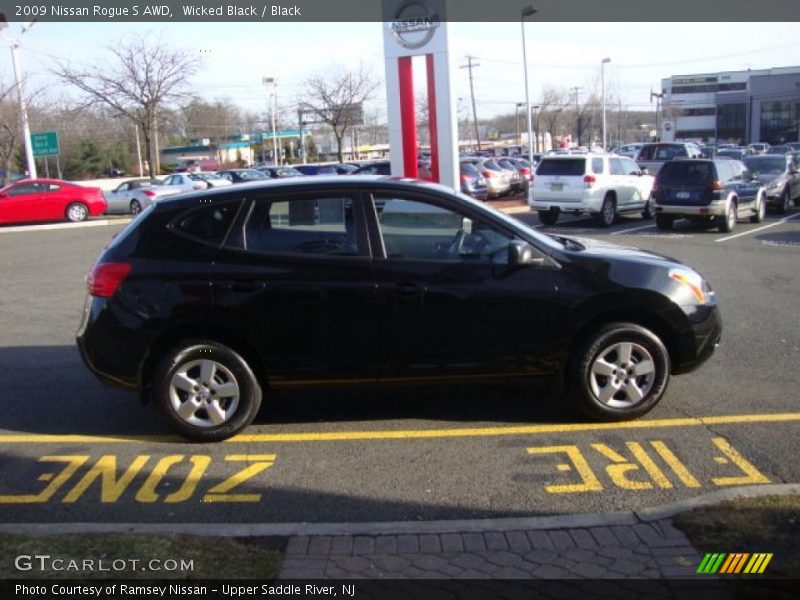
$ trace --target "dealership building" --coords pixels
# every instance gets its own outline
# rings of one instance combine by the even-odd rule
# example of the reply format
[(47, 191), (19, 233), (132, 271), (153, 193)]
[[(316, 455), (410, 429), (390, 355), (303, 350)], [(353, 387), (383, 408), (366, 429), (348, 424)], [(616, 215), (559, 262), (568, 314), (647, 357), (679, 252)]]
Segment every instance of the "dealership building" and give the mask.
[(660, 138), (665, 141), (687, 140), (744, 144), (766, 141), (772, 145), (800, 141), (800, 67), (781, 67), (771, 69), (723, 72), (710, 74), (676, 75), (662, 81), (662, 97), (660, 127)]

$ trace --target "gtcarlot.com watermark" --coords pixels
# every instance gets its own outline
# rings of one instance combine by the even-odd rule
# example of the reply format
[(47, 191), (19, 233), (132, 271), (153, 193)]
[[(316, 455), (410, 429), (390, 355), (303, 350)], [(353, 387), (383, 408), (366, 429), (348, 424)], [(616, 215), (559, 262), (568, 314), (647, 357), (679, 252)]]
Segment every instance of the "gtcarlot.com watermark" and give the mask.
[(38, 572), (65, 572), (76, 573), (149, 571), (153, 572), (177, 572), (194, 571), (194, 559), (153, 559), (119, 558), (114, 559), (102, 558), (70, 558), (56, 557), (45, 554), (22, 554), (15, 557), (14, 566), (19, 571), (34, 574)]

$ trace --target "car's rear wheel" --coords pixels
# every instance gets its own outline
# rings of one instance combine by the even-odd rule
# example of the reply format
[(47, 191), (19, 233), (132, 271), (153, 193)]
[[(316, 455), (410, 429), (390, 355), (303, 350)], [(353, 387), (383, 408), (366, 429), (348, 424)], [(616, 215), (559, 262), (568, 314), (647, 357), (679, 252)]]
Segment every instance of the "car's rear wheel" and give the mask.
[(542, 210), (538, 211), (538, 216), (542, 224), (550, 226), (555, 224), (557, 222), (559, 215), (559, 210), (549, 209), (551, 210)]
[(87, 206), (80, 202), (74, 202), (69, 204), (66, 210), (66, 217), (69, 222), (81, 222), (87, 219), (89, 214), (89, 210)]
[(778, 207), (778, 212), (781, 214), (787, 214), (789, 210), (790, 206), (790, 200), (788, 188), (783, 191), (780, 197)]
[(600, 213), (595, 216), (599, 224), (604, 227), (609, 227), (613, 224), (616, 217), (616, 203), (612, 195), (608, 193), (605, 197), (602, 204)]
[(652, 206), (650, 199), (646, 203), (644, 208), (641, 214), (642, 218), (647, 219), (652, 219), (653, 217)]
[(192, 441), (213, 442), (224, 440), (245, 429), (254, 419), (260, 407), (262, 392), (253, 371), (244, 358), (232, 349), (216, 342), (200, 340), (191, 340), (179, 344), (162, 358), (157, 368), (152, 382), (155, 401), (173, 430)]
[(568, 397), (572, 404), (586, 416), (594, 420), (613, 421), (636, 418), (650, 411), (658, 402), (667, 388), (670, 375), (670, 362), (669, 355), (662, 341), (651, 331), (636, 324), (624, 322), (615, 322), (604, 325), (582, 343), (573, 357), (568, 370)]
[(718, 228), (721, 233), (730, 233), (735, 227), (737, 220), (737, 211), (738, 209), (736, 201), (731, 201), (728, 205), (725, 214), (718, 217)]
[(142, 209), (140, 204), (138, 200), (132, 200), (130, 204), (130, 214), (135, 215), (136, 215), (140, 213)]
[(674, 222), (674, 218), (670, 215), (658, 214), (656, 217), (656, 225), (659, 230), (671, 230), (673, 226)]
[(766, 212), (766, 201), (763, 195), (759, 194), (756, 199), (756, 203), (755, 212), (750, 218), (750, 223), (760, 223), (764, 220)]

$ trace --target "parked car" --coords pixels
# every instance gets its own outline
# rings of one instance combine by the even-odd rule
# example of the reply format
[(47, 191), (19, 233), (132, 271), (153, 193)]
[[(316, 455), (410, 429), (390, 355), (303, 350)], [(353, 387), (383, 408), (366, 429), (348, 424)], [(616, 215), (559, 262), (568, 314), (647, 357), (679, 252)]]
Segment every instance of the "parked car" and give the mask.
[(332, 178), (296, 178), (191, 193), (154, 203), (105, 248), (87, 279), (89, 296), (76, 339), (84, 363), (103, 381), (136, 391), (155, 402), (172, 428), (189, 439), (208, 442), (230, 438), (253, 422), (265, 394), (299, 385), (469, 382), (547, 379), (590, 419), (609, 421), (636, 418), (650, 411), (661, 399), (672, 376), (695, 369), (710, 357), (722, 334), (715, 293), (701, 275), (680, 262), (635, 249), (566, 236), (546, 236), (509, 217), (439, 185), (387, 178), (340, 177)]
[(624, 156), (628, 158), (634, 158), (643, 145), (642, 143), (634, 143), (630, 144), (626, 144), (621, 146), (616, 153), (621, 156)]
[(508, 194), (511, 190), (511, 172), (501, 167), (496, 162), (495, 158), (468, 158), (461, 162), (471, 162), (478, 170), (484, 178), (486, 182), (487, 194), (487, 199), (496, 198)]
[(391, 174), (391, 170), (390, 161), (386, 160), (376, 161), (362, 165), (351, 174), (356, 175), (385, 175), (387, 176)]
[(158, 179), (142, 178), (125, 181), (114, 189), (104, 194), (107, 204), (106, 214), (138, 214), (149, 202), (150, 198), (144, 195), (145, 201), (141, 197), (143, 189), (163, 185), (163, 181)]
[(770, 146), (768, 143), (750, 143), (747, 147), (749, 154), (765, 154)]
[(85, 221), (89, 216), (98, 216), (105, 213), (107, 206), (102, 190), (96, 187), (83, 186), (57, 179), (23, 179), (0, 189), (0, 224), (65, 220), (73, 222)]
[(747, 157), (744, 162), (748, 170), (754, 174), (765, 188), (767, 207), (775, 209), (782, 214), (787, 214), (792, 200), (796, 205), (800, 204), (800, 177), (795, 160), (791, 154), (785, 156), (781, 155), (764, 154)]
[(474, 198), (481, 200), (486, 200), (487, 196), (486, 180), (472, 162), (466, 161), (460, 161), (460, 172), (461, 192)]
[(281, 167), (271, 166), (264, 166), (257, 169), (269, 177), (275, 179), (290, 177), (300, 177), (304, 175), (297, 168), (285, 166)]
[(703, 158), (703, 152), (695, 143), (670, 143), (658, 142), (644, 144), (636, 156), (636, 162), (642, 169), (646, 169), (649, 174), (656, 175), (661, 167), (667, 162), (677, 159), (684, 158)]
[(229, 181), (234, 184), (258, 180), (261, 180), (269, 178), (265, 174), (255, 169), (243, 168), (237, 169), (229, 169), (218, 171), (216, 175)]
[(800, 142), (790, 142), (785, 144), (787, 146), (791, 149), (791, 152), (796, 152), (800, 151)]
[(162, 185), (172, 187), (176, 193), (180, 192), (207, 189), (213, 187), (217, 187), (231, 185), (231, 180), (208, 173), (196, 172), (187, 172), (185, 173), (174, 173), (166, 178)]
[(744, 163), (729, 159), (682, 159), (668, 163), (658, 172), (652, 194), (652, 205), (655, 213), (657, 227), (662, 230), (670, 230), (675, 220), (685, 218), (701, 224), (717, 226), (721, 232), (731, 232), (740, 218), (748, 217), (752, 223), (760, 223), (764, 218), (767, 200), (764, 188), (758, 180), (751, 177)]
[(353, 174), (356, 170), (360, 168), (360, 164), (345, 163), (335, 164), (334, 167), (338, 174), (343, 175)]
[(106, 177), (113, 178), (122, 177), (125, 175), (124, 170), (118, 167), (107, 167), (103, 172)]
[(725, 148), (717, 151), (715, 155), (718, 158), (729, 158), (740, 161), (744, 159), (747, 155), (746, 150), (742, 149)]
[(494, 160), (500, 166), (510, 172), (511, 176), (511, 193), (527, 192), (530, 175), (530, 167), (529, 163), (524, 167), (519, 163), (517, 159), (504, 157)]
[(547, 155), (543, 157), (536, 169), (527, 204), (537, 211), (541, 222), (547, 225), (555, 224), (561, 212), (590, 213), (600, 225), (609, 227), (619, 214), (638, 212), (645, 218), (650, 218), (651, 212), (649, 200), (654, 178), (646, 174), (631, 158), (604, 154), (587, 154), (583, 155)]
[(319, 175), (335, 175), (339, 174), (335, 165), (329, 165), (296, 165), (294, 168), (301, 172), (304, 175), (312, 176)]
[(780, 145), (776, 146), (770, 146), (764, 154), (771, 155), (785, 155), (792, 152), (792, 148), (788, 145)]

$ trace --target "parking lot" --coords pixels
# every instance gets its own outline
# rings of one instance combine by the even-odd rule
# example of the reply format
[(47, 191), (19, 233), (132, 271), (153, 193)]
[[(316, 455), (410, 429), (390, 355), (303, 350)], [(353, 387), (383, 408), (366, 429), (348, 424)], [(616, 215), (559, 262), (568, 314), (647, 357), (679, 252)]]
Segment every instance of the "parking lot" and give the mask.
[(4, 386), (0, 428), (4, 477), (0, 485), (0, 519), (4, 522), (331, 522), (490, 518), (635, 509), (729, 487), (798, 481), (799, 468), (793, 459), (800, 451), (797, 366), (800, 362), (800, 323), (796, 309), (800, 272), (800, 210), (781, 216), (771, 214), (760, 225), (741, 221), (730, 235), (680, 222), (670, 232), (657, 231), (654, 222), (626, 216), (605, 230), (586, 217), (564, 216), (555, 226), (545, 227), (521, 205), (514, 215), (544, 233), (593, 237), (658, 252), (688, 263), (705, 275), (717, 292), (725, 328), (721, 347), (699, 371), (674, 379), (658, 407), (639, 422), (593, 425), (572, 419), (548, 391), (486, 386), (285, 392), (267, 398), (255, 425), (233, 440), (215, 445), (188, 445), (168, 433), (152, 406), (141, 407), (135, 395), (102, 386), (84, 367), (73, 343), (85, 295), (84, 277), (97, 254), (122, 224), (93, 222), (49, 228), (0, 227), (0, 370)]

